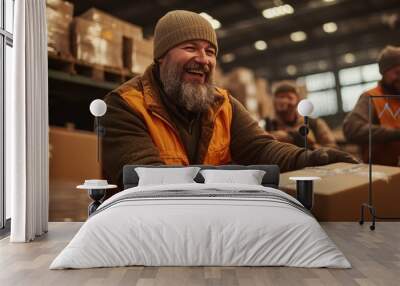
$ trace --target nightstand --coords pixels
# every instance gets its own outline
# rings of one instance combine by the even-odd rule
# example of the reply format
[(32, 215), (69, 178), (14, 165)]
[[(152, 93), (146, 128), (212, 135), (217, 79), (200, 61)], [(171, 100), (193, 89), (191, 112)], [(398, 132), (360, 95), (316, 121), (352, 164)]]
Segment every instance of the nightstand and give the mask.
[(85, 180), (85, 183), (76, 187), (78, 189), (84, 189), (88, 191), (88, 195), (93, 201), (88, 207), (88, 216), (89, 216), (96, 211), (96, 209), (100, 206), (101, 202), (100, 201), (105, 197), (107, 189), (117, 188), (116, 187), (118, 186), (108, 184), (107, 180), (100, 180), (96, 179), (94, 180)]

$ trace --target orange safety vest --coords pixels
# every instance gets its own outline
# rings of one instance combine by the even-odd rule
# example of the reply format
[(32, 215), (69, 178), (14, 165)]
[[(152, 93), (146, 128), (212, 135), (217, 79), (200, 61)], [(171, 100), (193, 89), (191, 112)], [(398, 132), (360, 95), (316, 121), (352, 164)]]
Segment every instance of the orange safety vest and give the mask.
[[(381, 98), (372, 98), (372, 102), (374, 106), (380, 125), (382, 126), (394, 128), (400, 128), (400, 99), (390, 98)], [(372, 160), (374, 164), (378, 164), (395, 166), (399, 166), (400, 156), (400, 142), (388, 142), (383, 144), (379, 144), (372, 142)], [(380, 96), (384, 95), (384, 93), (381, 86), (378, 86), (370, 90), (366, 93), (371, 96)], [(368, 145), (363, 146), (363, 155), (365, 162), (368, 162)]]
[[(168, 120), (158, 113), (149, 109), (150, 105), (155, 104), (154, 99), (147, 93), (151, 92), (145, 88), (143, 93), (137, 90), (131, 89), (121, 94), (121, 97), (136, 111), (142, 116), (148, 128), (151, 137), (155, 145), (159, 151), (161, 160), (168, 165), (189, 165), (189, 160), (184, 147), (180, 139), (178, 130)], [(217, 110), (213, 110), (211, 115), (213, 120), (213, 131), (207, 151), (202, 164), (215, 165), (219, 165), (226, 164), (231, 162), (230, 147), (230, 130), (232, 118), (232, 108), (226, 91), (218, 88), (217, 90), (218, 94), (223, 96), (224, 100)]]

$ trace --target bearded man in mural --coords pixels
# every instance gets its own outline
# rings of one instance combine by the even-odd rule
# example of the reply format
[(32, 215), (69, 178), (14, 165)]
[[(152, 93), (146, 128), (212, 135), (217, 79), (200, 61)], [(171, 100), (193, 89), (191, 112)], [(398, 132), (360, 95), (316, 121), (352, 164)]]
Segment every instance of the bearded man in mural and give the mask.
[(252, 164), (278, 164), (282, 172), (302, 168), (308, 165), (321, 165), (340, 161), (356, 163), (355, 159), (348, 154), (334, 149), (324, 148), (314, 151), (308, 151), (290, 144), (279, 142), (259, 126), (242, 105), (225, 90), (214, 85), (213, 79), (218, 51), (217, 35), (209, 22), (198, 14), (188, 11), (178, 10), (169, 12), (158, 21), (154, 34), (154, 63), (148, 67), (144, 74), (133, 78), (106, 96), (108, 110), (102, 122), (106, 132), (102, 140), (102, 164), (104, 174), (108, 180), (121, 186), (122, 168), (127, 164), (162, 165), (179, 165), (202, 164), (219, 165), (232, 163), (245, 165)]

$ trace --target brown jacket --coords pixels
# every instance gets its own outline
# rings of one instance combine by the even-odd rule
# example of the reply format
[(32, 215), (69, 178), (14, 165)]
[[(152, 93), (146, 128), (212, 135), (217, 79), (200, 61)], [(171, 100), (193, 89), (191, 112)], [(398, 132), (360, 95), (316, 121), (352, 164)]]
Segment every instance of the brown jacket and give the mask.
[[(129, 164), (162, 165), (158, 150), (155, 146), (144, 122), (140, 115), (127, 104), (120, 95), (129, 88), (133, 87), (143, 93), (147, 90), (151, 90), (152, 95), (157, 103), (155, 110), (171, 121), (178, 130), (185, 127), (181, 124), (175, 124), (161, 98), (162, 94), (157, 78), (156, 69), (152, 64), (142, 76), (135, 77), (107, 95), (105, 99), (108, 107), (107, 112), (101, 121), (105, 131), (102, 141), (102, 164), (105, 177), (112, 182), (121, 186), (123, 165)], [(283, 172), (304, 167), (306, 163), (303, 149), (293, 145), (279, 142), (263, 130), (240, 103), (229, 95), (230, 103), (232, 107), (232, 116), (230, 150), (232, 159), (234, 163), (246, 165), (253, 164), (278, 164)], [(197, 147), (198, 153), (194, 160), (192, 157), (190, 164), (202, 164), (200, 156), (210, 143), (203, 138), (209, 138), (208, 133), (212, 132), (213, 122), (206, 122), (200, 118), (200, 133)], [(181, 136), (182, 143), (188, 150), (193, 142), (184, 136)]]
[[(369, 125), (368, 98), (369, 94), (368, 91), (362, 94), (358, 100), (354, 108), (346, 117), (344, 121), (343, 128), (344, 135), (348, 141), (353, 143), (360, 144), (367, 144), (369, 139)], [(374, 106), (372, 104), (372, 138), (373, 142), (378, 143), (383, 143), (387, 142), (400, 140), (400, 129), (391, 128), (389, 127), (381, 126), (377, 113)], [(391, 94), (389, 93), (384, 91), (385, 94)]]
[[(377, 101), (371, 103), (372, 117), (371, 115), (372, 159), (372, 163), (385, 165), (398, 166), (400, 161), (400, 129), (382, 122), (383, 117), (379, 118), (376, 106)], [(386, 90), (379, 84), (378, 87), (364, 92), (360, 97), (352, 112), (346, 116), (343, 126), (343, 131), (346, 138), (349, 142), (359, 144), (361, 148), (361, 155), (364, 162), (369, 162), (369, 96), (378, 96), (392, 93)], [(389, 114), (381, 114), (386, 116)], [(400, 119), (392, 119), (396, 121)]]

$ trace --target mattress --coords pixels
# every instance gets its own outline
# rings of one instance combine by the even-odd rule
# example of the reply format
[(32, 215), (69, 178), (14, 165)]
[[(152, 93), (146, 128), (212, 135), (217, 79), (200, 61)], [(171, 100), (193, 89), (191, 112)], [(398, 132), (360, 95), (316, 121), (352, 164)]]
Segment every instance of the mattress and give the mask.
[(75, 236), (50, 265), (50, 269), (112, 267), (137, 265), (152, 266), (277, 266), (351, 268), (350, 263), (327, 235), (313, 216), (294, 198), (276, 189), (255, 185), (229, 184), (204, 184), (192, 183), (171, 185), (139, 186), (125, 190), (106, 200), (84, 224)]

